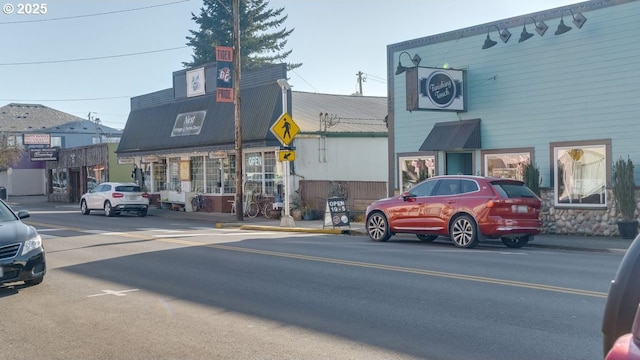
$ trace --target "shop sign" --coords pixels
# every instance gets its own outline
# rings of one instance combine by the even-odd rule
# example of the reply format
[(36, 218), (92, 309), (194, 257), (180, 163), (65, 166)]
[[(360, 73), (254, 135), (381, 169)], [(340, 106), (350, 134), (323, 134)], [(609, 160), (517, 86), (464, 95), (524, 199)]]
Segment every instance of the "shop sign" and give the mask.
[(191, 70), (186, 72), (187, 90), (187, 97), (191, 97), (203, 95), (205, 94), (205, 71), (203, 67), (197, 69)]
[(170, 137), (180, 136), (199, 135), (206, 115), (206, 111), (198, 111), (194, 112), (178, 114)]
[(332, 198), (328, 198), (327, 200), (325, 213), (324, 226), (334, 226), (332, 227), (350, 226), (346, 203), (346, 199), (341, 197), (334, 197)]
[(227, 157), (227, 153), (224, 151), (216, 151), (214, 152), (210, 152), (209, 154), (209, 158), (212, 159), (226, 159)]
[(142, 156), (141, 161), (143, 163), (151, 163), (158, 162), (159, 160), (158, 156)]
[(135, 163), (135, 159), (133, 158), (126, 158), (118, 157), (118, 164), (122, 165), (125, 164), (133, 164)]
[(46, 149), (30, 149), (30, 161), (58, 161), (58, 148), (48, 148)]
[(464, 89), (466, 72), (464, 70), (460, 70), (420, 67), (416, 67), (407, 69), (407, 110), (432, 110), (455, 111), (466, 111), (466, 101)]
[(26, 145), (50, 145), (50, 134), (23, 134), (23, 144)]

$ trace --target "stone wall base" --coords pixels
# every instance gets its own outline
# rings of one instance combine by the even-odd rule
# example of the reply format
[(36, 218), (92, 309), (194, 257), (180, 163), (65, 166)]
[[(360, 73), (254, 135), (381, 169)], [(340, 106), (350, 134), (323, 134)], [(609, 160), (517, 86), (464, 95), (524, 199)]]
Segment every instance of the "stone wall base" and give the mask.
[[(617, 211), (613, 203), (613, 194), (611, 190), (607, 190), (607, 204), (601, 208), (576, 208), (554, 207), (554, 193), (553, 189), (541, 189), (541, 197), (543, 201), (541, 215), (543, 228), (542, 233), (549, 234), (565, 234), (572, 235), (603, 236), (607, 237), (620, 236), (618, 229), (617, 222), (623, 219), (617, 215)], [(637, 219), (638, 213), (638, 206), (636, 210), (635, 218)]]

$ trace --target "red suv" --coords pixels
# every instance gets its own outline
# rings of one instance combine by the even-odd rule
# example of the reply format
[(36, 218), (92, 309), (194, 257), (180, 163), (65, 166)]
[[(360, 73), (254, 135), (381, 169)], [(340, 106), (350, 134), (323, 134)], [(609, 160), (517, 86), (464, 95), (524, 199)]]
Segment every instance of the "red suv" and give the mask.
[(520, 180), (487, 177), (456, 175), (430, 177), (399, 196), (375, 201), (366, 209), (366, 230), (370, 238), (375, 241), (386, 241), (396, 233), (415, 233), (420, 240), (428, 242), (435, 240), (439, 236), (449, 236), (457, 247), (471, 248), (484, 238), (499, 238), (508, 247), (519, 248), (527, 244), (536, 235), (540, 233), (541, 224), (540, 215), (541, 199)]

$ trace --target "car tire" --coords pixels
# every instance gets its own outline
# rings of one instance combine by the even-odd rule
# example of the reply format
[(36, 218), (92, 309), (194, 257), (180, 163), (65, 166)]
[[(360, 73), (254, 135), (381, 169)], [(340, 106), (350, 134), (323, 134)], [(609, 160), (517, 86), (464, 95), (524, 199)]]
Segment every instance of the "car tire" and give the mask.
[(115, 216), (115, 212), (112, 207), (109, 201), (106, 201), (104, 204), (104, 210), (105, 214), (107, 217), (111, 217)]
[(513, 238), (501, 238), (502, 241), (504, 245), (510, 248), (521, 248), (525, 246), (529, 242), (530, 238), (529, 236), (521, 236), (523, 237)]
[(147, 214), (147, 209), (142, 209), (144, 210), (141, 210), (136, 214), (140, 217), (145, 217)]
[(39, 284), (43, 282), (44, 277), (42, 277), (38, 278), (29, 280), (25, 280), (25, 285), (30, 286), (34, 286)]
[(378, 242), (384, 242), (388, 241), (391, 236), (389, 228), (388, 221), (385, 216), (382, 212), (377, 211), (369, 215), (366, 221), (366, 230), (371, 240)]
[(417, 238), (421, 241), (426, 242), (432, 242), (439, 236), (435, 235), (417, 234), (416, 234)]
[(86, 200), (82, 200), (81, 205), (81, 213), (84, 215), (88, 215), (90, 214), (90, 210), (87, 205)]
[(476, 246), (478, 242), (477, 229), (475, 221), (468, 215), (461, 215), (456, 218), (451, 225), (450, 229), (450, 233), (451, 239), (456, 247), (465, 248), (472, 248)]

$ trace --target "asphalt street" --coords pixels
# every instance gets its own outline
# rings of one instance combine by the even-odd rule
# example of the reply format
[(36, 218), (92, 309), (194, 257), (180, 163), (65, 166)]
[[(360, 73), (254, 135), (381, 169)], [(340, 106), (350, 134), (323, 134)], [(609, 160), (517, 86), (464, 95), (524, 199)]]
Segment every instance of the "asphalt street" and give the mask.
[[(323, 224), (325, 220), (296, 221), (294, 226), (281, 226), (281, 221), (259, 216), (255, 218), (245, 218), (241, 221), (237, 221), (235, 214), (175, 211), (168, 209), (160, 209), (156, 207), (150, 207), (148, 216), (154, 216), (181, 219), (208, 220), (214, 226), (220, 228), (240, 228), (245, 230), (299, 232), (315, 232), (320, 233), (343, 234), (355, 236), (366, 236), (363, 223), (351, 223), (349, 227), (334, 228)], [(610, 237), (552, 234), (539, 234), (527, 246), (534, 247), (589, 251), (625, 252), (633, 240), (619, 237)], [(10, 206), (16, 210), (26, 209), (32, 211), (47, 209), (79, 209), (79, 205), (75, 204), (54, 202), (48, 202), (46, 196), (10, 196), (7, 201)], [(401, 237), (412, 235), (397, 235)]]

